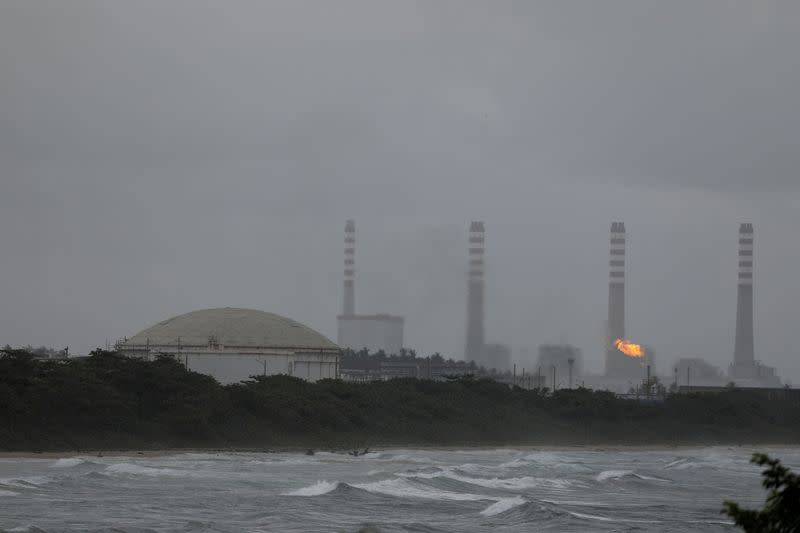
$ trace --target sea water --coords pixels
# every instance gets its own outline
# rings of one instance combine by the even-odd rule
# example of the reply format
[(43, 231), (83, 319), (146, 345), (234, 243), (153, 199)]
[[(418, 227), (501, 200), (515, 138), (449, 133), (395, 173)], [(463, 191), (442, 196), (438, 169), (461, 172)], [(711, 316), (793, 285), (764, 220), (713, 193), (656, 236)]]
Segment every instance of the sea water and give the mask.
[[(0, 458), (0, 531), (86, 531), (355, 532), (362, 530), (387, 532), (580, 531), (735, 531), (730, 521), (719, 512), (725, 499), (751, 506), (762, 505), (765, 493), (761, 486), (760, 468), (748, 462), (754, 449), (735, 447), (651, 450), (586, 448), (564, 449), (392, 449), (375, 451), (356, 457), (344, 453), (318, 452), (312, 457), (301, 453), (178, 453), (152, 457), (134, 453), (120, 456), (66, 455), (60, 458)], [(800, 448), (758, 448), (782, 459), (788, 466), (800, 467)]]

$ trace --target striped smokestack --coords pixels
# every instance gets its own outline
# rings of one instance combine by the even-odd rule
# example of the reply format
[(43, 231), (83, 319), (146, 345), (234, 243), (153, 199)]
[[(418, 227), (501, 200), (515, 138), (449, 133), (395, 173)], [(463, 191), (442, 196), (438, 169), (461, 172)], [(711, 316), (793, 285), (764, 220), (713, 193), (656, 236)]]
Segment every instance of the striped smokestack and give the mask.
[(481, 361), (484, 348), (484, 258), (485, 230), (483, 221), (472, 221), (470, 225), (469, 238), (469, 260), (467, 316), (467, 334), (465, 356), (466, 361)]
[(754, 377), (755, 362), (754, 355), (753, 316), (753, 288), (754, 236), (753, 223), (742, 223), (739, 228), (738, 273), (737, 306), (734, 357), (732, 372), (733, 377)]
[(624, 222), (613, 222), (611, 226), (610, 239), (608, 319), (606, 370), (606, 375), (617, 375), (622, 374), (625, 356), (620, 354), (613, 344), (616, 339), (624, 339), (625, 335), (625, 258), (626, 232)]
[(352, 219), (347, 221), (345, 227), (344, 250), (344, 271), (342, 315), (351, 316), (355, 314), (354, 276), (355, 270), (354, 262), (355, 260), (355, 223)]

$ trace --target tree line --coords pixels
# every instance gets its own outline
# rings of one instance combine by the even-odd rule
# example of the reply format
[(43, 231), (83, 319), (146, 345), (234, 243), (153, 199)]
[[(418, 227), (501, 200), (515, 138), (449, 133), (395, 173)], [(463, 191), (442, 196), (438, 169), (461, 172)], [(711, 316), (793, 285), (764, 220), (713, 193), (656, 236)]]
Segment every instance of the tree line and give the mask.
[(526, 390), (490, 380), (469, 376), (440, 381), (404, 379), (365, 383), (323, 380), (314, 384), (287, 376), (255, 376), (244, 382), (223, 386), (208, 375), (192, 372), (169, 355), (150, 361), (125, 357), (112, 351), (96, 350), (90, 357), (75, 359), (35, 359), (28, 350), (0, 349), (0, 450), (81, 450), (189, 447), (218, 448), (263, 448), (296, 447), (323, 449), (351, 449), (384, 445), (404, 445), (644, 443), (800, 443), (800, 407), (787, 400), (769, 400), (741, 389), (711, 395), (675, 394), (656, 406), (618, 398), (610, 392), (579, 389), (555, 391)]

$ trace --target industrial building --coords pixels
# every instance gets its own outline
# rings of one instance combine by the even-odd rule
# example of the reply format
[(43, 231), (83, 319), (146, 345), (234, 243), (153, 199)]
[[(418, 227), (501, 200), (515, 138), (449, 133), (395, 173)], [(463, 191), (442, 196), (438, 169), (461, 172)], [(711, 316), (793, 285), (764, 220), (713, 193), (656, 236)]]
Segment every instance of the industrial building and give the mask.
[(127, 356), (149, 359), (161, 354), (174, 356), (190, 370), (210, 375), (223, 384), (239, 382), (255, 375), (287, 374), (310, 381), (338, 377), (340, 348), (321, 334), (298, 322), (275, 314), (255, 310), (232, 308), (218, 308), (194, 311), (165, 320), (117, 344), (116, 350)]
[(476, 365), (481, 366), (489, 370), (493, 369), (499, 372), (505, 372), (511, 370), (511, 351), (508, 346), (498, 343), (488, 343), (483, 345), (482, 349), (474, 361)]
[(674, 381), (679, 387), (684, 386), (720, 386), (726, 384), (725, 377), (720, 369), (701, 358), (680, 358), (673, 369), (674, 373)]
[(583, 373), (583, 357), (580, 349), (568, 344), (546, 344), (540, 346), (536, 370), (536, 376), (544, 376), (544, 385), (552, 387), (553, 377), (556, 387), (572, 387)]
[(374, 315), (339, 315), (338, 320), (338, 342), (341, 346), (358, 351), (365, 348), (372, 353), (382, 351), (390, 356), (400, 354), (403, 347), (403, 337), (404, 321), (403, 317), (383, 314)]
[(402, 316), (384, 314), (356, 315), (355, 290), (355, 260), (356, 230), (354, 220), (348, 220), (345, 225), (344, 252), (344, 274), (342, 312), (337, 318), (337, 342), (340, 347), (357, 351), (365, 348), (371, 352), (382, 351), (389, 355), (398, 355), (403, 348), (404, 320)]

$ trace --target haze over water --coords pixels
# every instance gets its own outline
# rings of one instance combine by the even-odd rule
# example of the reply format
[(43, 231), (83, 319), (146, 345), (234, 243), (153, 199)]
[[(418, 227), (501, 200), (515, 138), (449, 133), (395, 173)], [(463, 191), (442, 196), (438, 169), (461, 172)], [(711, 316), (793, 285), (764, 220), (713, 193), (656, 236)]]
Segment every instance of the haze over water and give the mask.
[[(385, 532), (434, 531), (734, 531), (729, 522), (718, 513), (724, 499), (732, 499), (752, 507), (763, 502), (759, 468), (748, 463), (752, 450), (735, 446), (651, 451), (584, 449), (557, 451), (528, 449), (414, 450), (378, 451), (359, 457), (324, 452), (311, 456), (293, 453), (183, 453), (158, 457), (132, 456), (0, 459), (0, 531), (213, 531), (236, 532), (275, 531), (288, 532), (331, 531), (354, 532), (368, 523)], [(788, 466), (800, 466), (800, 448), (765, 450), (783, 459)]]

